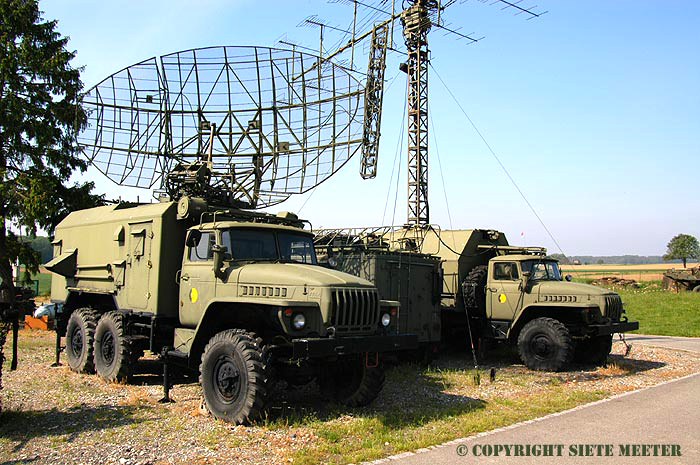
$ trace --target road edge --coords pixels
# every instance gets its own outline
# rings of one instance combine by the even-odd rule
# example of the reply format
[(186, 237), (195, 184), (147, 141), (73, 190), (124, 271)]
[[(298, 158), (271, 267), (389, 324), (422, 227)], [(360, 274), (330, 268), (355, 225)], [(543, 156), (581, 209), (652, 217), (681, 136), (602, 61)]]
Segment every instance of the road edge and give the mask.
[(406, 452), (368, 462), (361, 462), (361, 465), (369, 465), (382, 464), (425, 453), (433, 450), (457, 445), (461, 443), (475, 439), (518, 428), (527, 425), (564, 415), (618, 399), (639, 393), (669, 384), (682, 381), (693, 377), (700, 376), (700, 372), (696, 372), (682, 377), (666, 381), (652, 386), (648, 386), (643, 388), (618, 394), (607, 398), (574, 407), (573, 408), (553, 413), (540, 417), (516, 423), (510, 425), (464, 437), (448, 441), (437, 445)]

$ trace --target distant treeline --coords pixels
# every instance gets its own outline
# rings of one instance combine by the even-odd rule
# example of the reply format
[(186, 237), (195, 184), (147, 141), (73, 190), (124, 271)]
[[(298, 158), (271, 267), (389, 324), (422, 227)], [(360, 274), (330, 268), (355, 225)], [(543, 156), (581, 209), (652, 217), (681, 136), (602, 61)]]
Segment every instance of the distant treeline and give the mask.
[(646, 256), (632, 255), (610, 256), (565, 256), (561, 254), (552, 254), (551, 256), (559, 260), (563, 264), (628, 264), (632, 265), (645, 264), (674, 263), (682, 263), (682, 260), (677, 260), (665, 261), (662, 256)]
[(30, 242), (32, 248), (39, 253), (41, 259), (41, 263), (44, 264), (51, 260), (53, 257), (53, 248), (50, 241), (47, 237), (42, 236), (38, 236), (33, 238), (27, 238), (26, 240)]

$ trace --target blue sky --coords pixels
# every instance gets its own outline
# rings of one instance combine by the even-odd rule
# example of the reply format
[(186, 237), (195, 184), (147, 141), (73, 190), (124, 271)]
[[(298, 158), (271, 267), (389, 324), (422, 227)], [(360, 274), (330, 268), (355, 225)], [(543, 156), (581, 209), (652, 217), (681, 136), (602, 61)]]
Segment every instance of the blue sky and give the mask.
[[(669, 239), (680, 232), (700, 237), (700, 52), (700, 2), (677, 0), (562, 1), (538, 0), (539, 10), (549, 10), (543, 17), (530, 21), (488, 3), (473, 0), (451, 6), (445, 13), (448, 23), (485, 39), (471, 46), (435, 30), (430, 36), (432, 64), (508, 170), (567, 255), (662, 254)], [(351, 9), (341, 4), (328, 4), (325, 0), (279, 1), (168, 0), (102, 2), (71, 0), (46, 0), (39, 2), (46, 19), (58, 19), (58, 32), (71, 38), (69, 47), (77, 51), (75, 66), (84, 66), (83, 80), (87, 89), (120, 69), (144, 59), (184, 49), (214, 45), (275, 45), (280, 36), (311, 47), (319, 43), (316, 30), (295, 27), (305, 17), (315, 14), (334, 25), (348, 25)], [(434, 126), (430, 138), (430, 222), (453, 228), (490, 228), (504, 231), (513, 244), (542, 245), (557, 253), (557, 248), (431, 69), (430, 82), (430, 109)], [(397, 157), (402, 163), (395, 214), (396, 173), (390, 181), (402, 119), (405, 74), (400, 74), (385, 96), (378, 178), (365, 182), (358, 176), (359, 159), (352, 159), (345, 168), (310, 194), (295, 197), (272, 209), (298, 211), (316, 227), (363, 226), (405, 222), (406, 148)], [(149, 192), (119, 188), (92, 170), (86, 175), (110, 196), (146, 200)], [(395, 77), (401, 57), (393, 54), (388, 61), (387, 80)]]

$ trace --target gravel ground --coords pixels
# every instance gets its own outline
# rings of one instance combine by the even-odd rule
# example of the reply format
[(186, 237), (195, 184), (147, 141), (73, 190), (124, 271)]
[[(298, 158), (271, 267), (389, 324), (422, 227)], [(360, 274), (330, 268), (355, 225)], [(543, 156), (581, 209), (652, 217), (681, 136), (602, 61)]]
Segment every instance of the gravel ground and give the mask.
[[(613, 394), (637, 389), (700, 371), (700, 356), (685, 352), (637, 345), (624, 357), (625, 345), (615, 342), (609, 366), (604, 368), (578, 367), (564, 373), (533, 373), (522, 366), (512, 352), (501, 350), (497, 358), (487, 360), (484, 367), (496, 369), (496, 382), (487, 382), (488, 374), (482, 376), (483, 382), (477, 387), (465, 371), (471, 368), (467, 354), (447, 355), (438, 360), (429, 371), (403, 366), (388, 373), (386, 386), (374, 404), (366, 409), (328, 410), (314, 385), (294, 389), (278, 386), (266, 421), (257, 426), (232, 426), (203, 415), (200, 409), (200, 391), (195, 377), (180, 377), (172, 391), (175, 404), (158, 404), (162, 394), (160, 368), (152, 359), (142, 362), (143, 367), (130, 385), (105, 383), (96, 377), (72, 373), (66, 366), (50, 367), (53, 360), (53, 333), (22, 331), (19, 370), (10, 373), (8, 361), (3, 370), (3, 412), (0, 416), (0, 464), (128, 464), (291, 463), (293, 451), (312, 446), (317, 438), (309, 424), (313, 421), (343, 422), (364, 413), (395, 409), (417, 404), (427, 397), (447, 403), (468, 399), (516, 398), (553, 385), (579, 390)], [(425, 384), (425, 378), (441, 380)]]

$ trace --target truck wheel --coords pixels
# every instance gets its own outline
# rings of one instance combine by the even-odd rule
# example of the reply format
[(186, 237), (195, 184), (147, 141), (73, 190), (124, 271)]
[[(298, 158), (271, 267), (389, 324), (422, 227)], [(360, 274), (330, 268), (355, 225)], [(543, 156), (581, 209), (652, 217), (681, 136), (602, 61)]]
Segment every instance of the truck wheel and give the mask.
[(485, 288), (487, 280), (487, 266), (483, 265), (479, 265), (474, 267), (467, 275), (464, 280), (462, 285), (465, 304), (468, 308), (474, 308), (479, 310), (479, 316), (485, 315)]
[(94, 363), (97, 374), (107, 382), (123, 382), (130, 376), (135, 354), (132, 350), (130, 340), (125, 333), (123, 315), (118, 312), (113, 311), (104, 314), (99, 320), (95, 333)]
[(255, 334), (234, 330), (225, 330), (213, 336), (205, 348), (200, 365), (200, 380), (207, 409), (215, 417), (231, 423), (239, 424), (248, 423), (258, 417), (264, 409), (267, 380), (263, 349), (256, 339)]
[(71, 370), (79, 373), (94, 373), (93, 353), (94, 345), (95, 331), (97, 320), (97, 316), (96, 312), (89, 308), (81, 308), (74, 311), (68, 320), (66, 332), (66, 354), (69, 366)]
[(700, 292), (700, 285), (698, 285), (694, 287), (693, 290), (695, 292)]
[(560, 371), (573, 357), (573, 343), (569, 332), (565, 326), (557, 320), (551, 318), (541, 317), (528, 322), (521, 331), (518, 338), (518, 347), (521, 359), (529, 369), (542, 371)]
[(351, 407), (356, 407), (368, 405), (376, 398), (383, 388), (385, 377), (384, 369), (381, 363), (375, 367), (367, 367), (363, 357), (352, 357), (339, 360), (334, 364), (326, 368), (331, 368), (327, 374), (318, 379), (319, 386), (323, 394), (333, 399), (339, 403)]
[(579, 342), (576, 347), (575, 354), (575, 360), (582, 363), (600, 365), (604, 364), (611, 351), (612, 345), (612, 335), (604, 335), (595, 337)]

